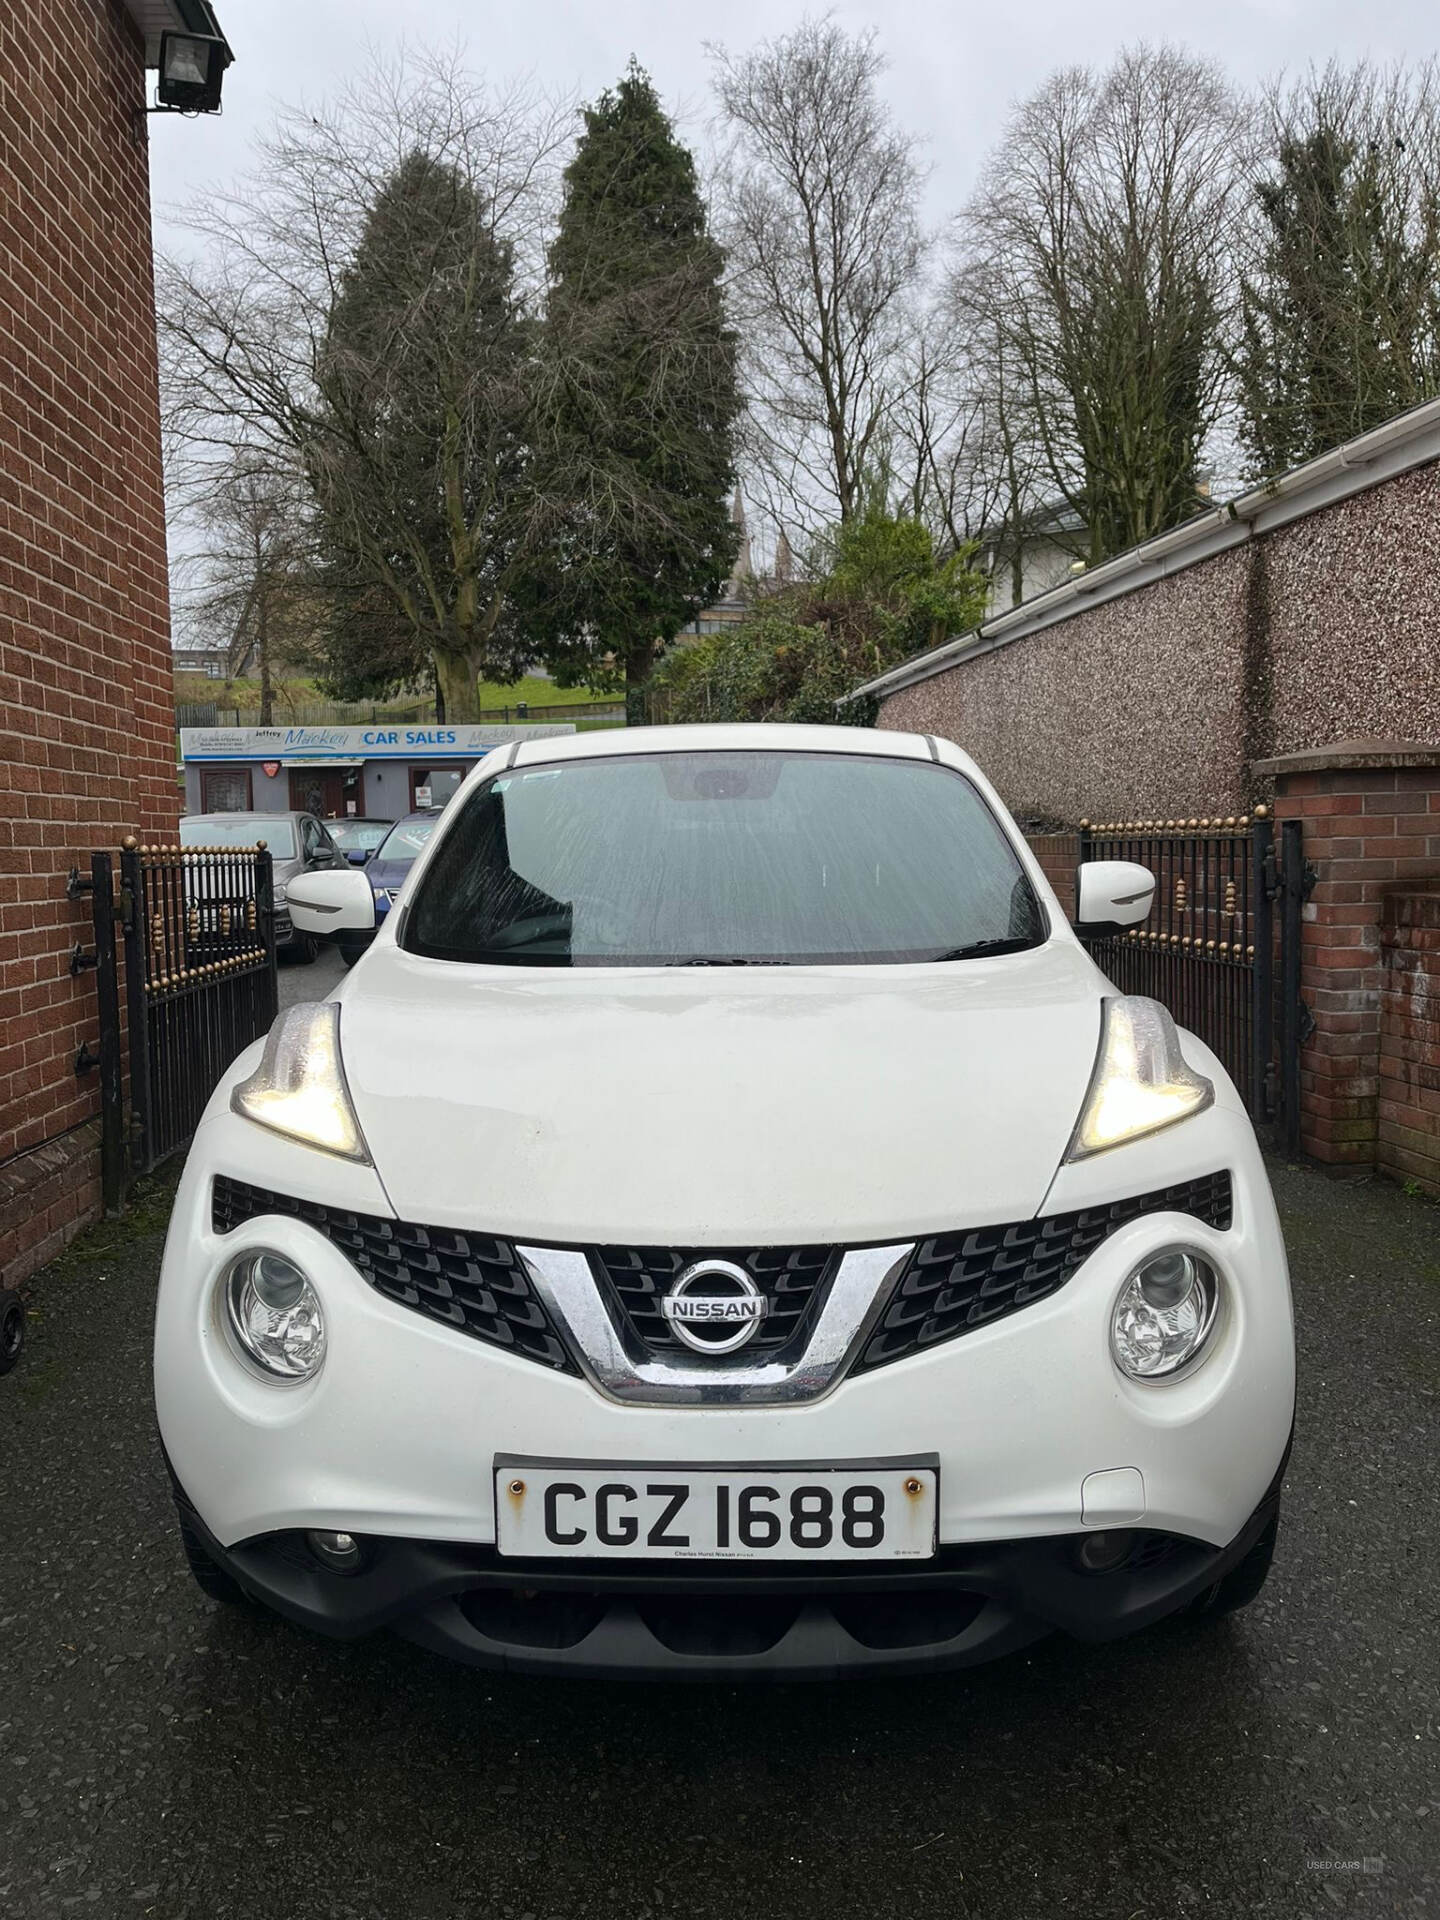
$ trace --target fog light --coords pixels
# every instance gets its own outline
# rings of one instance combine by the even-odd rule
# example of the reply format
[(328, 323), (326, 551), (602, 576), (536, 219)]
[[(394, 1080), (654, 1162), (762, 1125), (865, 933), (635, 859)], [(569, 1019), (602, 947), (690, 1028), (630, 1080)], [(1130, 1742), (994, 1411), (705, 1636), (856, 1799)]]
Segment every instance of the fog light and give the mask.
[(307, 1545), (316, 1559), (330, 1571), (338, 1573), (354, 1573), (360, 1569), (364, 1560), (364, 1551), (359, 1541), (348, 1532), (312, 1530), (305, 1535)]
[(323, 1361), (326, 1343), (324, 1320), (319, 1298), (310, 1280), (292, 1261), (272, 1251), (257, 1251), (241, 1255), (230, 1268), (225, 1282), (225, 1301), (230, 1325), (244, 1353), (269, 1375), (288, 1380), (311, 1378)]
[(1133, 1548), (1135, 1536), (1133, 1530), (1099, 1530), (1084, 1537), (1076, 1549), (1076, 1561), (1084, 1571), (1092, 1573), (1110, 1572), (1122, 1565), (1129, 1557)]
[(1214, 1330), (1219, 1300), (1219, 1279), (1212, 1265), (1189, 1249), (1170, 1248), (1153, 1255), (1134, 1270), (1117, 1299), (1112, 1319), (1111, 1346), (1117, 1363), (1130, 1378), (1152, 1381), (1174, 1375), (1198, 1357)]

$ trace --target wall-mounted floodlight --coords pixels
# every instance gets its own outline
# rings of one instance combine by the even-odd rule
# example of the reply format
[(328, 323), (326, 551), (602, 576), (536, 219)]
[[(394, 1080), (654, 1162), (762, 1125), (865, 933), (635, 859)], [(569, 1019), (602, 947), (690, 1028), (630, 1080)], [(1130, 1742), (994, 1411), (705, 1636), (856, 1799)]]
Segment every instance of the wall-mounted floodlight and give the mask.
[(158, 110), (197, 113), (220, 111), (223, 73), (233, 57), (226, 41), (219, 37), (169, 31), (161, 33), (157, 92)]

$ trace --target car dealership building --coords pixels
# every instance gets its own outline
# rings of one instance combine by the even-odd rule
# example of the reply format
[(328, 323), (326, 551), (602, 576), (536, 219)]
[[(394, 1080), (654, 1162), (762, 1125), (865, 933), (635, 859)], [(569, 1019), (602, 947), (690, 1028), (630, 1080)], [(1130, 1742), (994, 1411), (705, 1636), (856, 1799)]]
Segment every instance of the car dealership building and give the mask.
[(186, 813), (305, 810), (330, 819), (354, 816), (394, 819), (414, 810), (443, 806), (472, 767), (494, 748), (515, 741), (573, 734), (574, 723), (493, 725), (378, 724), (363, 725), (182, 728), (181, 737)]

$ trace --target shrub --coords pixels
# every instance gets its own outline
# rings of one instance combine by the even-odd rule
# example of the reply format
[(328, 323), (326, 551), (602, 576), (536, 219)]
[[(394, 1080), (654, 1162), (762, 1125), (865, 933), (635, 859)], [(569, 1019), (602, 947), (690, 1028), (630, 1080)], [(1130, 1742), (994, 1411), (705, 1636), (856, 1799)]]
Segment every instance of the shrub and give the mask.
[(983, 615), (986, 587), (963, 552), (936, 558), (931, 535), (921, 522), (874, 509), (835, 531), (829, 566), (823, 577), (764, 596), (733, 629), (672, 650), (663, 658), (651, 682), (653, 716), (668, 721), (782, 721), (873, 725), (876, 703), (868, 699), (836, 705), (855, 685), (977, 623)]

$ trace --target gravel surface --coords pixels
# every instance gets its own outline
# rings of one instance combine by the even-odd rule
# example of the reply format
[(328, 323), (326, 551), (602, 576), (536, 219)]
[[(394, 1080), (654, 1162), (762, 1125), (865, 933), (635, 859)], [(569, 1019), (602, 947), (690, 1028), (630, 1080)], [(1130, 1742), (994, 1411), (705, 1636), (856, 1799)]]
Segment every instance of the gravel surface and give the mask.
[(153, 1429), (147, 1368), (157, 1215), (75, 1252), (32, 1286), (31, 1344), (0, 1398), (0, 1917), (73, 1912), (191, 1920), (466, 1920), (857, 1915), (990, 1919), (1440, 1914), (1436, 1442), (1440, 1212), (1385, 1186), (1346, 1186), (1284, 1168), (1275, 1176), (1292, 1245), (1304, 1373), (1277, 1572), (1249, 1612), (1210, 1627), (1171, 1623), (1098, 1650), (1053, 1639), (994, 1666), (939, 1680), (764, 1690), (526, 1681), (455, 1668), (389, 1637), (343, 1646), (202, 1599), (181, 1563)]

